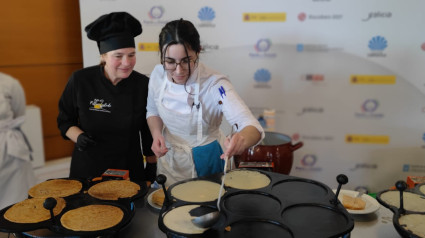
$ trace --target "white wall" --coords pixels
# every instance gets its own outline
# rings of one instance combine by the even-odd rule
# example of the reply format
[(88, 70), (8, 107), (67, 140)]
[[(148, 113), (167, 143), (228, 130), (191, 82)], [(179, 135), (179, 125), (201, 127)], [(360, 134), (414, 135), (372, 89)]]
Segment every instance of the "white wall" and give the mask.
[(42, 167), (45, 163), (44, 147), (42, 130), (41, 115), (41, 111), (39, 107), (34, 105), (27, 105), (26, 110), (26, 115), (25, 121), (21, 127), (22, 130), (25, 134), (31, 146), (32, 150), (32, 155), (33, 159), (32, 164), (34, 168)]
[[(157, 42), (161, 27), (167, 22), (182, 17), (192, 21), (200, 32), (202, 44), (207, 51), (200, 56), (202, 61), (229, 76), (237, 90), (257, 116), (265, 109), (276, 109), (276, 131), (289, 135), (294, 142), (303, 141), (304, 146), (295, 153), (295, 160), (291, 175), (319, 180), (333, 187), (337, 186), (335, 178), (340, 173), (346, 174), (351, 181), (344, 187), (349, 190), (363, 185), (371, 191), (383, 190), (409, 175), (425, 175), (425, 33), (423, 29), (425, 1), (417, 0), (406, 1), (392, 0), (359, 0), (355, 1), (339, 0), (231, 0), (200, 1), (196, 0), (173, 1), (156, 0), (80, 0), (84, 66), (98, 64), (99, 58), (96, 43), (87, 39), (83, 28), (101, 15), (113, 11), (128, 11), (142, 22), (143, 34), (135, 39), (139, 47), (136, 70), (148, 75), (159, 60), (158, 52), (145, 50)], [(285, 17), (279, 21), (245, 21), (247, 14), (252, 18), (271, 19), (270, 13), (279, 13)]]

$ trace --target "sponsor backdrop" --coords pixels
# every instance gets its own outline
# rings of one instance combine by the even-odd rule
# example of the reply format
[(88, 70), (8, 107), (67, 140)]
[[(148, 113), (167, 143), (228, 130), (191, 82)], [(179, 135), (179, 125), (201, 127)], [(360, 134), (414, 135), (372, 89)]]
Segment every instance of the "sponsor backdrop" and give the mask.
[(143, 26), (143, 34), (137, 37), (137, 70), (149, 75), (155, 64), (159, 63), (158, 35), (165, 22), (183, 17), (193, 22), (199, 30), (204, 51), (200, 56), (203, 62), (229, 76), (237, 90), (257, 117), (265, 115), (267, 129), (289, 135), (294, 143), (302, 141), (305, 145), (296, 151), (291, 175), (318, 180), (332, 187), (337, 187), (336, 176), (341, 173), (348, 175), (349, 183), (343, 187), (349, 189), (368, 188), (371, 193), (392, 187), (397, 180), (405, 180), (408, 175), (425, 175), (425, 32), (423, 26), (425, 22), (425, 1), (373, 0), (342, 1), (332, 0), (265, 0), (261, 1), (245, 0), (217, 0), (213, 1), (185, 0), (177, 1), (149, 0), (80, 0), (84, 65), (89, 66), (100, 62), (96, 43), (85, 38), (84, 27), (101, 15), (114, 11), (127, 11), (140, 20)]

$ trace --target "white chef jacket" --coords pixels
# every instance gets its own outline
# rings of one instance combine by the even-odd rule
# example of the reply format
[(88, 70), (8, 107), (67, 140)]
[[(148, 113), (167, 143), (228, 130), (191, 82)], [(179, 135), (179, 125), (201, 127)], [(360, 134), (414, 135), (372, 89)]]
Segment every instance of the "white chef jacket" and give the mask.
[[(198, 65), (185, 85), (179, 85), (174, 83), (169, 80), (167, 74), (162, 65), (157, 65), (150, 76), (149, 89), (147, 107), (147, 118), (153, 116), (159, 116), (163, 119), (164, 125), (164, 135), (169, 152), (158, 160), (158, 172), (166, 175), (170, 185), (179, 180), (190, 178), (196, 176), (193, 167), (193, 162), (189, 161), (182, 161), (182, 158), (188, 158), (192, 160), (190, 149), (197, 146), (208, 144), (217, 139), (222, 144), (225, 138), (219, 128), (221, 124), (223, 115), (231, 126), (237, 123), (239, 131), (249, 125), (256, 127), (264, 139), (264, 133), (263, 129), (256, 118), (252, 114), (249, 109), (239, 96), (226, 76), (220, 74), (199, 62)], [(202, 120), (202, 138), (199, 139), (198, 131), (199, 125), (197, 121), (193, 120), (181, 120), (179, 121), (167, 120), (168, 115), (164, 113), (161, 115), (162, 108), (174, 113), (176, 117), (187, 115), (191, 114), (197, 108), (193, 106), (197, 99), (197, 85), (199, 85), (199, 100), (201, 104)], [(178, 128), (190, 128), (185, 132), (179, 131)], [(185, 151), (185, 154), (178, 155), (177, 151)], [(174, 146), (177, 150), (172, 150)], [(173, 122), (167, 124), (167, 121)]]
[(0, 192), (0, 209), (12, 204), (26, 199), (28, 195), (28, 189), (35, 184), (35, 177), (31, 162), (31, 149), (20, 127), (24, 121), (24, 117), (26, 105), (25, 95), (19, 81), (6, 74), (0, 73)]

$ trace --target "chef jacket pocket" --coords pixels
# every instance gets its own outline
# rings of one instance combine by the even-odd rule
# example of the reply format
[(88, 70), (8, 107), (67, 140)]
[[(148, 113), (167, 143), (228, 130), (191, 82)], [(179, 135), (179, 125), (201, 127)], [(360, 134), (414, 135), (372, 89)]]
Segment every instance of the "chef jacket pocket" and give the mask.
[(220, 159), (220, 155), (223, 154), (223, 150), (217, 140), (216, 140), (208, 144), (192, 148), (193, 158), (195, 166), (196, 171), (198, 176), (206, 176), (211, 175), (217, 173), (223, 172), (224, 166), (224, 160)]

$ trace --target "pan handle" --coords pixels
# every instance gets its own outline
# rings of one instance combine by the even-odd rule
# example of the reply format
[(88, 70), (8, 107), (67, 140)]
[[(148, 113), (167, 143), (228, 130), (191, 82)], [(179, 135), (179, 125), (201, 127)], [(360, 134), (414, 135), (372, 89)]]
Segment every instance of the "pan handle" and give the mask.
[(303, 142), (299, 142), (294, 145), (291, 145), (291, 151), (294, 151), (298, 149), (303, 146)]

